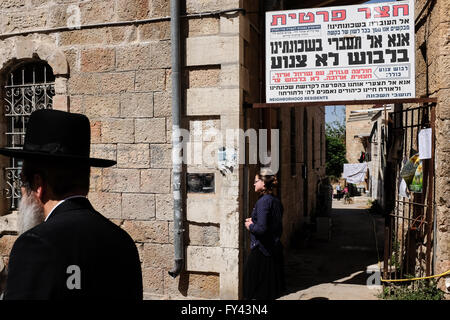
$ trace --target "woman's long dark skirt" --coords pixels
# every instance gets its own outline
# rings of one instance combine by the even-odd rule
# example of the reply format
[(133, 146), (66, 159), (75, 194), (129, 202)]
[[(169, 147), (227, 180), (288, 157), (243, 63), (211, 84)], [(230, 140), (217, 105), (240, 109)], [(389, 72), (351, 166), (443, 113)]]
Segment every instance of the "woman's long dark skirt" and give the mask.
[(285, 289), (283, 249), (281, 245), (278, 245), (272, 256), (266, 256), (256, 247), (250, 251), (244, 270), (244, 278), (243, 289), (244, 299), (250, 300), (254, 299), (259, 300), (277, 299), (282, 295)]

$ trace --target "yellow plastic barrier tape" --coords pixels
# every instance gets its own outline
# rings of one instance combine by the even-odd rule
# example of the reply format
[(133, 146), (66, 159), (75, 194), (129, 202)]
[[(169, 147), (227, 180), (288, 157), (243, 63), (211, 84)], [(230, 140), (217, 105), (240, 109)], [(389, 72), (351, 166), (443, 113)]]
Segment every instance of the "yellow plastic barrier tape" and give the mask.
[(425, 277), (412, 278), (408, 279), (395, 279), (391, 280), (381, 279), (382, 282), (401, 282), (410, 281), (421, 280), (425, 279), (436, 278), (444, 276), (448, 274), (450, 274), (450, 270), (447, 271), (438, 275), (429, 276)]

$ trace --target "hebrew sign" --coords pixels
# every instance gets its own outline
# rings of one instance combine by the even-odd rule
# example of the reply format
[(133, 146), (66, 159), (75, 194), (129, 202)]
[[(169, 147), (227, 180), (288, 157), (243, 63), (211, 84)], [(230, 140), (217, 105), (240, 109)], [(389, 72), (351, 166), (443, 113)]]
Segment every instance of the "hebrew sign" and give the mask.
[(414, 1), (404, 1), (346, 6), (271, 12), (266, 12), (266, 103), (322, 101), (333, 101), (415, 98), (415, 53), (414, 30)]

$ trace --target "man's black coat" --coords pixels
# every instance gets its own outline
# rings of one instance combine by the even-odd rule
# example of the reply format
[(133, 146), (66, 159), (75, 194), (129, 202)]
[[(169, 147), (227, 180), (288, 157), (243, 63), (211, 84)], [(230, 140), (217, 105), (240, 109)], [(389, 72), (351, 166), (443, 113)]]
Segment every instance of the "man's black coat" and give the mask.
[(26, 232), (17, 239), (10, 254), (9, 270), (5, 300), (23, 299), (142, 299), (142, 277), (139, 256), (133, 240), (126, 232), (93, 209), (87, 198), (73, 198), (65, 201), (54, 210), (46, 221)]

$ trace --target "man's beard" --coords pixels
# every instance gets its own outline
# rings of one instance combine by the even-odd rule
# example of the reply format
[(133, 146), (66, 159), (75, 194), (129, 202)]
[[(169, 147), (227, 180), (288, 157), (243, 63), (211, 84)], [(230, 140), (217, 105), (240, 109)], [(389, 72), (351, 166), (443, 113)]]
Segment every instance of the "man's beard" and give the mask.
[(19, 204), (18, 223), (18, 229), (19, 235), (25, 232), (43, 222), (44, 222), (44, 209), (42, 205), (32, 192), (27, 191), (22, 193), (22, 197)]

